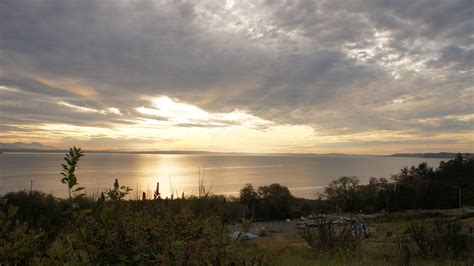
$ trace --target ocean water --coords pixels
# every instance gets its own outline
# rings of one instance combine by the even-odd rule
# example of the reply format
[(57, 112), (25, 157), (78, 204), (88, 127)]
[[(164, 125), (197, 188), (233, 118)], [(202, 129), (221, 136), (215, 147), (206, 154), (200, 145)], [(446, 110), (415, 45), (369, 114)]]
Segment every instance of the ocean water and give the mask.
[[(133, 189), (132, 197), (141, 197), (143, 190), (151, 198), (157, 182), (160, 182), (160, 191), (164, 198), (173, 194), (197, 194), (199, 175), (204, 176), (205, 186), (211, 193), (238, 196), (239, 190), (247, 183), (252, 183), (255, 187), (277, 183), (288, 186), (293, 195), (306, 198), (315, 198), (331, 180), (344, 176), (358, 176), (362, 183), (367, 183), (370, 177), (388, 177), (399, 172), (402, 167), (416, 165), (424, 161), (436, 168), (441, 160), (437, 159), (370, 156), (296, 155), (255, 156), (251, 155), (184, 155), (140, 154), (110, 154), (86, 153), (85, 157), (81, 158), (76, 173), (80, 185), (86, 187), (86, 194), (95, 195), (112, 187), (115, 179), (119, 179), (120, 185), (127, 185)], [(60, 197), (67, 197), (67, 187), (60, 182), (60, 173), (64, 155), (59, 153), (5, 153), (0, 155), (0, 195), (12, 191), (35, 189)]]

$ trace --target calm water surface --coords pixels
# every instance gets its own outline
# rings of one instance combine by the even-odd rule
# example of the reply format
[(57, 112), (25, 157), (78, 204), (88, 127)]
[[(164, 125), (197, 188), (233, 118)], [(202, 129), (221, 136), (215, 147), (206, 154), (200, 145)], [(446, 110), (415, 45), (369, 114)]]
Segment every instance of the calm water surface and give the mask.
[[(169, 196), (172, 191), (178, 191), (179, 196), (183, 191), (187, 194), (196, 194), (198, 183), (198, 171), (205, 169), (205, 184), (215, 194), (237, 195), (241, 187), (247, 183), (252, 183), (254, 187), (276, 183), (288, 186), (293, 194), (300, 197), (313, 198), (333, 179), (346, 175), (359, 177), (362, 183), (366, 183), (369, 177), (386, 177), (399, 172), (400, 168), (426, 162), (433, 167), (438, 167), (440, 159), (380, 157), (376, 156), (329, 156), (325, 155), (297, 156), (185, 155), (129, 154), (87, 154), (81, 160), (76, 171), (80, 185), (86, 187), (89, 195), (112, 187), (115, 178), (119, 179), (121, 185), (127, 185), (134, 189), (134, 198), (144, 191), (149, 195), (153, 192), (157, 182), (160, 182), (162, 196)], [(67, 192), (65, 185), (60, 182), (60, 165), (63, 161), (64, 154), (32, 153), (5, 153), (0, 155), (0, 194), (13, 191), (33, 188), (65, 198)]]

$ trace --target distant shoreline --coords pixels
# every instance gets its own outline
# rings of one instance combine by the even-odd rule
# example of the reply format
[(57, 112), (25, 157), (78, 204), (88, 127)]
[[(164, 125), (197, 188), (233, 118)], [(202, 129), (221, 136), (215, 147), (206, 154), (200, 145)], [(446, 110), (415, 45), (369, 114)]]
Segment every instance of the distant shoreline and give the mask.
[[(102, 150), (82, 150), (86, 153), (101, 154), (144, 154), (185, 155), (237, 155), (246, 156), (373, 156), (382, 157), (387, 155), (363, 154), (351, 154), (331, 153), (327, 154), (307, 153), (261, 153), (239, 152), (222, 152), (200, 151), (182, 151), (178, 150), (164, 151), (142, 151)], [(0, 152), (7, 153), (67, 153), (69, 150), (54, 149), (56, 150), (47, 149), (49, 150), (43, 149), (0, 149)]]
[[(221, 152), (199, 151), (183, 151), (179, 150), (163, 151), (134, 151), (112, 150), (83, 150), (87, 153), (98, 154), (152, 154), (175, 155), (223, 155), (259, 156), (365, 156), (388, 157), (400, 157), (423, 158), (437, 158), (450, 159), (455, 157), (458, 153), (445, 152), (433, 153), (397, 153), (388, 155), (366, 154), (354, 154), (332, 153), (325, 154), (311, 153), (257, 153), (235, 152)], [(67, 153), (69, 150), (55, 149), (0, 149), (0, 153)], [(460, 153), (468, 157), (473, 157), (473, 154), (465, 153)]]
[[(458, 153), (439, 152), (441, 153), (399, 153), (386, 156), (389, 157), (403, 157), (422, 158), (435, 158), (450, 159), (455, 158)], [(474, 154), (465, 153), (461, 153), (463, 156), (472, 158)]]

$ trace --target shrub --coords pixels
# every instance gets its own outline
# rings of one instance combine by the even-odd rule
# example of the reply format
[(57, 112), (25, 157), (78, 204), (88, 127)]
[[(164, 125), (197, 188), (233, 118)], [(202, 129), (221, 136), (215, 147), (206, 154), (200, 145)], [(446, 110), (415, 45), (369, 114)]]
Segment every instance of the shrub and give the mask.
[(470, 249), (470, 238), (466, 235), (462, 234), (462, 225), (458, 220), (440, 219), (435, 219), (432, 223), (428, 224), (418, 223), (413, 223), (408, 227), (407, 232), (423, 256), (427, 258), (439, 258), (448, 257), (454, 259), (467, 255)]
[(22, 223), (28, 224), (29, 228), (32, 229), (42, 228), (46, 230), (53, 230), (59, 227), (64, 223), (64, 219), (62, 219), (61, 215), (66, 209), (64, 202), (57, 199), (51, 195), (36, 191), (20, 191), (18, 192), (9, 192), (4, 197), (8, 206), (13, 206), (18, 207), (18, 211), (15, 214), (15, 218), (19, 220)]
[(360, 237), (353, 237), (351, 227), (349, 224), (343, 225), (335, 225), (331, 223), (326, 223), (319, 226), (315, 228), (305, 228), (299, 231), (300, 236), (313, 248), (317, 251), (321, 252), (353, 254), (360, 246)]
[(29, 230), (26, 224), (20, 222), (15, 218), (18, 208), (7, 205), (5, 199), (0, 199), (0, 266), (4, 263), (15, 265), (25, 265), (33, 264), (34, 259), (41, 249), (41, 244), (44, 233), (40, 230)]

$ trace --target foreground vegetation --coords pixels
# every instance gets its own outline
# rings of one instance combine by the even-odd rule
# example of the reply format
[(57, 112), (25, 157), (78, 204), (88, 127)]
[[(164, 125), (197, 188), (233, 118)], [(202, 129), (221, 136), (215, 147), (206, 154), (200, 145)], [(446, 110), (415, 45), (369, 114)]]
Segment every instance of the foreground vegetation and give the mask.
[(459, 209), (457, 210), (416, 211), (405, 211), (388, 214), (379, 213), (375, 215), (362, 216), (370, 225), (372, 230), (368, 238), (354, 238), (345, 233), (338, 235), (328, 232), (323, 233), (319, 238), (320, 231), (329, 228), (315, 228), (309, 233), (303, 231), (302, 235), (309, 245), (305, 246), (300, 237), (288, 237), (275, 241), (275, 245), (288, 245), (287, 251), (271, 262), (275, 265), (472, 265), (474, 261), (474, 243), (472, 235), (468, 235), (467, 226), (474, 226), (474, 209)]
[[(239, 199), (227, 199), (222, 196), (209, 195), (200, 181), (199, 195), (170, 199), (161, 199), (158, 186), (153, 200), (124, 200), (131, 191), (129, 187), (120, 185), (118, 180), (96, 200), (83, 194), (75, 170), (83, 154), (80, 149), (72, 148), (65, 158), (61, 174), (61, 182), (65, 184), (69, 197), (63, 200), (37, 191), (24, 191), (8, 193), (0, 198), (0, 264), (10, 265), (23, 264), (47, 265), (56, 264), (149, 264), (194, 265), (199, 264), (232, 265), (274, 264), (278, 265), (401, 264), (453, 264), (474, 262), (472, 236), (467, 233), (468, 226), (474, 227), (474, 215), (470, 209), (426, 211), (403, 210), (401, 196), (409, 195), (421, 200), (428, 195), (419, 192), (444, 179), (440, 177), (457, 169), (456, 176), (471, 178), (472, 161), (458, 156), (435, 171), (423, 165), (403, 170), (390, 181), (360, 185), (352, 178), (344, 177), (331, 183), (324, 196), (317, 200), (295, 199), (286, 187), (276, 184), (254, 188), (249, 184), (242, 189)], [(312, 214), (342, 211), (355, 215), (369, 224), (373, 230), (367, 239), (353, 236), (350, 229), (351, 224), (337, 225), (329, 223), (312, 228), (289, 232), (270, 228), (260, 231), (261, 238), (254, 240), (233, 239), (230, 234), (236, 227), (244, 231), (250, 230), (255, 221), (294, 218)], [(465, 202), (470, 202), (472, 184), (456, 178), (456, 185), (463, 184)], [(414, 188), (415, 194), (406, 194), (399, 188), (403, 185)], [(360, 214), (361, 210), (367, 213), (385, 210), (374, 214)], [(384, 204), (378, 205), (382, 196)], [(435, 204), (420, 207), (439, 206)]]

